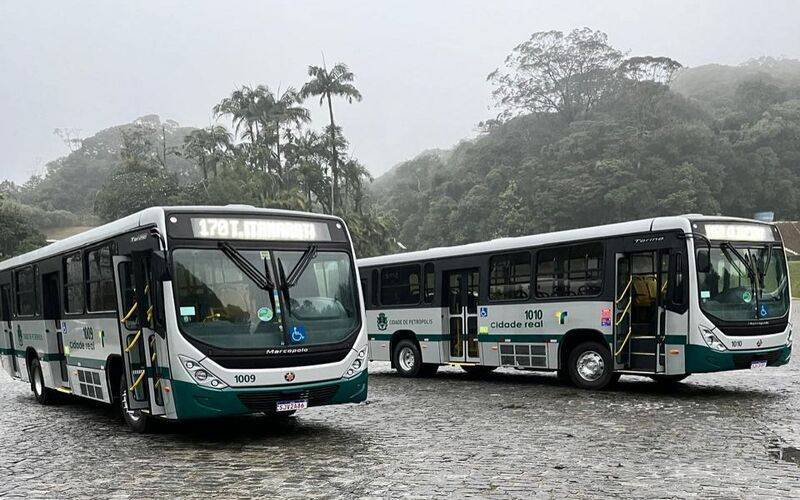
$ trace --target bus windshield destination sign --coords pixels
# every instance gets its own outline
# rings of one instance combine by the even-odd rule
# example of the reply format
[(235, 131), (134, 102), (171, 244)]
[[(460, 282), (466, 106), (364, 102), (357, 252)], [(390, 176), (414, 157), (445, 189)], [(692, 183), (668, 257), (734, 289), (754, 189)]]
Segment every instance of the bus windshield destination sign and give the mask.
[(706, 224), (705, 227), (706, 236), (711, 240), (744, 241), (760, 242), (765, 241), (774, 241), (774, 237), (772, 233), (771, 226), (755, 224)]
[(331, 241), (331, 236), (327, 224), (323, 222), (317, 222), (290, 220), (230, 218), (191, 218), (192, 233), (195, 238), (212, 239), (255, 240), (298, 241)]

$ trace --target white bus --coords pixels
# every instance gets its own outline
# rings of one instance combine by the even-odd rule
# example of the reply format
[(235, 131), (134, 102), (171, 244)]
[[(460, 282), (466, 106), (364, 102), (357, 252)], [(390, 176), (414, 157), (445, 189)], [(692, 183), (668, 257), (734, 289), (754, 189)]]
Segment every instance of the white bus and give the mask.
[(366, 319), (372, 360), (387, 361), (403, 376), (433, 375), (441, 364), (456, 364), (472, 374), (485, 373), (502, 366), (524, 369), (557, 371), (559, 377), (582, 388), (600, 389), (617, 380), (621, 374), (646, 375), (660, 381), (676, 382), (694, 373), (786, 365), (791, 354), (790, 291), (787, 265), (779, 231), (774, 225), (742, 219), (688, 215), (651, 219), (362, 259), (358, 261), (367, 311)]
[(287, 414), (310, 406), (362, 402), (367, 396), (367, 338), (351, 239), (342, 219), (323, 215), (239, 206), (152, 208), (0, 263), (0, 357), (4, 370), (14, 378), (30, 383), (35, 398), (45, 405), (63, 393), (112, 404), (119, 402), (124, 421), (136, 431), (145, 431), (154, 418), (177, 420), (252, 413)]

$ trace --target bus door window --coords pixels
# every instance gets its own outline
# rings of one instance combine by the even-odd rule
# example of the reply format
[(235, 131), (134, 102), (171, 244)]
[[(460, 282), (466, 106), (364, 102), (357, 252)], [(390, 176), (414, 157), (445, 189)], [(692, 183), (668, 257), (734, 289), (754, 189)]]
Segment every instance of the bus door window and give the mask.
[(64, 353), (61, 323), (61, 309), (60, 292), (61, 286), (58, 272), (52, 272), (42, 275), (43, 318), (46, 322), (46, 334), (56, 336), (57, 349), (60, 355), (60, 373), (62, 381), (68, 381), (68, 375), (66, 361), (64, 357)]
[(467, 340), (467, 356), (474, 358), (479, 357), (478, 328), (477, 321), (477, 311), (479, 292), (479, 273), (476, 269), (467, 273), (467, 316), (466, 320)]
[(3, 330), (8, 339), (8, 346), (10, 350), (11, 365), (14, 372), (19, 373), (14, 345), (14, 339), (11, 321), (11, 300), (10, 285), (2, 285), (0, 288), (0, 314), (3, 326)]
[(457, 272), (449, 274), (447, 291), (449, 307), (449, 330), (451, 345), (451, 358), (460, 358), (464, 356), (463, 347), (463, 323), (462, 312), (463, 308), (462, 303), (462, 278), (461, 273)]

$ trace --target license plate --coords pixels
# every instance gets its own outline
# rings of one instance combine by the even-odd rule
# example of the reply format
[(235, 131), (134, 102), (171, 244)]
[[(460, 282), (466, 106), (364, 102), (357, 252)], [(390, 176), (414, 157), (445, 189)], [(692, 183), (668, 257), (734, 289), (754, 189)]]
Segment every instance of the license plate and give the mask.
[(767, 366), (767, 361), (765, 360), (757, 360), (751, 362), (751, 369), (757, 369), (766, 368)]
[(276, 412), (282, 412), (306, 409), (308, 405), (308, 400), (296, 400), (294, 401), (281, 401), (277, 402), (276, 407)]

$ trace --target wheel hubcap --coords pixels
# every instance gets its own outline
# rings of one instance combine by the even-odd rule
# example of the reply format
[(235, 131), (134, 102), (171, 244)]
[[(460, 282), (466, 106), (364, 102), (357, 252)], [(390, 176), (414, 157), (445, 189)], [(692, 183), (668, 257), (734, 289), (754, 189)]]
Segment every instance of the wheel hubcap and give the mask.
[(605, 373), (605, 364), (601, 355), (594, 351), (587, 351), (580, 355), (577, 361), (577, 373), (585, 380), (591, 382), (598, 380)]
[(405, 347), (401, 349), (399, 356), (399, 363), (401, 367), (404, 371), (410, 371), (414, 368), (415, 364), (415, 356), (413, 350), (409, 347)]

